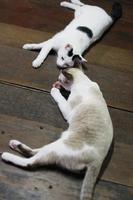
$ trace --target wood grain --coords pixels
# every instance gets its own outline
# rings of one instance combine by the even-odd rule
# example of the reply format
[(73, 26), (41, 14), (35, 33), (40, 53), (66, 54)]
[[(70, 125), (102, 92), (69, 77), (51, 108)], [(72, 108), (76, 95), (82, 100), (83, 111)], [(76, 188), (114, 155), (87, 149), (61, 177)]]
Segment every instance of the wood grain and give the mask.
[(61, 116), (59, 110), (55, 104), (54, 100), (50, 97), (50, 95), (44, 92), (25, 89), (24, 88), (16, 87), (0, 84), (1, 85), (0, 94), (0, 112), (1, 114), (5, 114), (11, 116), (15, 116), (21, 118), (32, 120), (40, 122), (45, 122), (46, 124), (50, 124), (53, 126), (60, 127), (64, 127), (66, 123), (65, 122)]
[[(81, 185), (82, 183), (82, 178), (78, 178), (78, 177), (67, 174), (67, 175), (58, 171), (45, 170), (36, 171), (32, 172), (24, 171), (20, 169), (12, 169), (15, 167), (11, 166), (8, 166), (3, 163), (0, 163), (0, 178), (4, 181), (0, 183), (0, 198), (8, 200), (12, 199), (16, 200), (18, 199), (25, 200), (23, 199), (32, 200), (44, 200), (48, 199), (51, 200), (60, 199), (69, 200), (75, 200), (79, 199)], [(99, 181), (96, 187), (94, 195), (94, 200), (111, 200), (109, 199), (118, 200), (118, 199), (125, 200), (131, 200), (133, 195), (133, 189), (129, 187), (129, 188), (124, 186), (107, 182)]]

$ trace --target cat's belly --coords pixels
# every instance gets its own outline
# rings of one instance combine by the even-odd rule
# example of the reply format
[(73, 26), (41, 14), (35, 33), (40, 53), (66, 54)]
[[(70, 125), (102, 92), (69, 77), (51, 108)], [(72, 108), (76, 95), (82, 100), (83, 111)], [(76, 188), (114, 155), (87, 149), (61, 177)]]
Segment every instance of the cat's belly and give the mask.
[(90, 9), (88, 9), (80, 16), (72, 20), (69, 24), (65, 29), (66, 30), (72, 30), (77, 29), (78, 26), (84, 26), (89, 28), (93, 32), (93, 36), (96, 37), (100, 35), (109, 27), (112, 22), (112, 19), (105, 11), (95, 12), (90, 11)]

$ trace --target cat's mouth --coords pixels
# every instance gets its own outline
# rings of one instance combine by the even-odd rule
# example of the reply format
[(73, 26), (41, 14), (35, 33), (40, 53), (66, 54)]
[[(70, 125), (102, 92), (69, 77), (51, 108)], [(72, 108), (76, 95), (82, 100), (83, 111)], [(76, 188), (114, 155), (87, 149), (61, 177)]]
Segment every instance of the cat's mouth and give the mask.
[(57, 65), (58, 69), (61, 70), (72, 67), (73, 66), (67, 65), (69, 64), (65, 64), (62, 66)]

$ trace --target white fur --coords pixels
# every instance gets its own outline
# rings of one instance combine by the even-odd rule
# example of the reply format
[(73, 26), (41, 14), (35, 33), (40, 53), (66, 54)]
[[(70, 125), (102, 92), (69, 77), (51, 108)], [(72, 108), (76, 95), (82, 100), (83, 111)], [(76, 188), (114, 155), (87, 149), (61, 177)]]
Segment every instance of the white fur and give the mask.
[[(57, 65), (64, 68), (70, 66), (71, 68), (74, 64), (73, 58), (68, 56), (68, 49), (67, 51), (66, 47), (68, 44), (72, 46), (73, 51), (73, 55), (79, 55), (82, 61), (86, 61), (82, 56), (83, 52), (95, 41), (101, 37), (101, 36), (105, 31), (112, 23), (112, 19), (102, 8), (95, 6), (86, 5), (82, 3), (78, 0), (71, 0), (72, 3), (70, 3), (65, 1), (61, 2), (61, 6), (69, 8), (74, 10), (75, 11), (74, 15), (74, 19), (67, 25), (65, 29), (58, 33), (49, 40), (45, 42), (43, 42), (39, 44), (26, 44), (22, 47), (25, 49), (31, 50), (32, 49), (41, 49), (41, 50), (37, 58), (33, 61), (32, 65), (36, 68), (40, 66), (46, 58), (51, 49), (54, 49), (57, 53)], [(92, 30), (93, 34), (93, 38), (90, 38), (84, 33), (78, 30), (77, 29), (78, 26), (83, 26), (87, 27)]]

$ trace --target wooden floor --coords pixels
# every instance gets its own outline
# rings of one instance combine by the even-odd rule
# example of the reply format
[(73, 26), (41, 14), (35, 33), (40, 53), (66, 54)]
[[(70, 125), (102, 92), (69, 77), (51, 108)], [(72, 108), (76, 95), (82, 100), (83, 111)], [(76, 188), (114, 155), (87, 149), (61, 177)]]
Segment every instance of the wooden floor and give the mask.
[[(9, 139), (17, 139), (34, 147), (38, 147), (53, 141), (60, 136), (60, 134), (67, 126), (60, 113), (55, 103), (49, 94), (52, 84), (57, 78), (58, 71), (55, 64), (56, 57), (51, 54), (40, 69), (36, 70), (31, 67), (31, 63), (38, 53), (29, 51), (22, 50), (22, 44), (29, 42), (37, 42), (45, 40), (63, 28), (73, 17), (73, 12), (59, 6), (59, 0), (4, 0), (0, 0), (0, 152), (7, 151), (11, 151), (8, 146)], [(108, 158), (96, 187), (94, 196), (94, 200), (133, 200), (133, 1), (129, 0), (119, 0), (123, 5), (123, 16), (96, 45), (93, 46), (86, 55), (88, 62), (88, 76), (93, 80), (98, 82), (108, 104), (109, 110), (113, 121), (115, 138), (114, 141), (114, 150), (110, 159)], [(33, 171), (28, 171), (6, 164), (0, 160), (0, 200), (78, 200), (83, 177), (74, 175), (55, 169), (43, 168)], [(110, 12), (113, 1), (105, 0), (83, 0), (87, 3), (100, 6)]]

